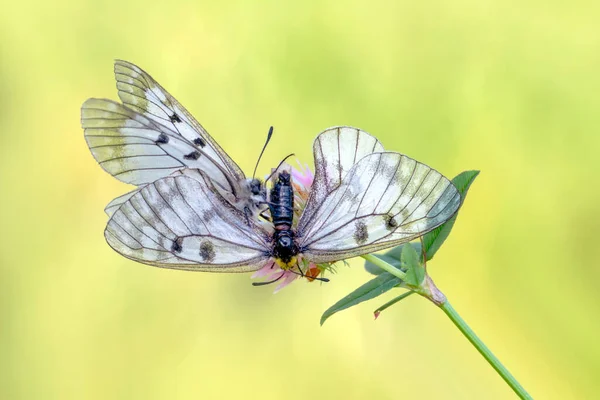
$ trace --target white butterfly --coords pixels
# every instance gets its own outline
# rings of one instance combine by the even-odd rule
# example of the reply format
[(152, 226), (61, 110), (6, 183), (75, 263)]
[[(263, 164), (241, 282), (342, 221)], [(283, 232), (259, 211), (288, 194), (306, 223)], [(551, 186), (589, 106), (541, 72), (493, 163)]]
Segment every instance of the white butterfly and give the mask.
[[(460, 194), (449, 180), (431, 168), (399, 153), (385, 152), (379, 141), (364, 131), (347, 127), (335, 127), (325, 131), (317, 137), (313, 145), (316, 173), (308, 201), (296, 227), (287, 227), (293, 243), (279, 240), (282, 227), (256, 222), (246, 223), (244, 213), (229, 203), (215, 187), (214, 181), (205, 172), (199, 171), (200, 179), (192, 179), (184, 174), (162, 178), (146, 186), (125, 202), (111, 217), (104, 235), (111, 247), (124, 256), (139, 262), (166, 268), (220, 272), (241, 272), (257, 270), (275, 260), (284, 270), (297, 268), (299, 257), (318, 264), (336, 261), (402, 244), (429, 232), (453, 216), (460, 206)], [(270, 196), (272, 204), (277, 185), (289, 178), (289, 174), (281, 173)], [(282, 257), (280, 250), (287, 245), (291, 253)]]
[[(188, 179), (201, 179), (200, 171), (210, 178), (216, 190), (239, 209), (251, 214), (257, 213), (265, 202), (265, 191), (260, 180), (246, 179), (244, 173), (184, 107), (142, 69), (126, 61), (116, 60), (114, 67), (118, 93), (123, 104), (105, 99), (88, 99), (82, 106), (81, 121), (87, 143), (94, 157), (104, 170), (123, 182), (142, 186), (168, 176), (185, 168)], [(105, 209), (109, 216), (140, 190), (136, 189), (112, 201)]]

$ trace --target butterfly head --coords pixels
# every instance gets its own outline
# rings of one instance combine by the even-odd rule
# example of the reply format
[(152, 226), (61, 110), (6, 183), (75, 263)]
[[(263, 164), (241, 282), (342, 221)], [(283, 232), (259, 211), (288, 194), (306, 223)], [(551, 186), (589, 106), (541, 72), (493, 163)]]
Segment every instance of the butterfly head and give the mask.
[(252, 203), (252, 207), (255, 209), (261, 209), (265, 203), (267, 194), (266, 189), (262, 181), (258, 179), (253, 178), (246, 180), (245, 191), (246, 189), (246, 194), (250, 199)]
[(262, 195), (266, 195), (266, 191), (262, 183), (259, 179), (253, 179), (249, 180), (248, 184), (252, 195), (258, 196)]

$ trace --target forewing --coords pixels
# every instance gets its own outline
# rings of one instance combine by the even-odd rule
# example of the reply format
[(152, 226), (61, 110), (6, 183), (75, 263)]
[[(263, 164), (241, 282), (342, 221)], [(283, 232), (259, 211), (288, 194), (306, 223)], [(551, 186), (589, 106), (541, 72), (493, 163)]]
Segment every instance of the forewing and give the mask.
[(269, 233), (246, 219), (245, 214), (234, 207), (215, 190), (210, 179), (205, 174), (201, 174), (202, 178), (197, 180), (185, 175), (176, 175), (160, 179), (141, 188), (118, 208), (112, 215), (105, 231), (106, 240), (112, 248), (127, 258), (143, 263), (165, 268), (219, 272), (241, 272), (257, 270), (262, 267), (269, 257)]
[(308, 223), (303, 224), (304, 214), (301, 218), (298, 231), (300, 249), (306, 259), (317, 263), (340, 260), (398, 245), (414, 239), (432, 230), (453, 216), (460, 206), (460, 193), (449, 180), (433, 169), (406, 156), (397, 153), (385, 152), (372, 154), (363, 158), (349, 171), (339, 187), (329, 194), (319, 206)]
[(116, 60), (114, 70), (117, 83), (118, 94), (123, 103), (137, 112), (158, 123), (166, 126), (188, 141), (197, 145), (233, 177), (237, 183), (245, 178), (242, 170), (237, 165), (223, 150), (218, 144), (183, 106), (153, 79), (150, 75), (134, 64), (121, 60)]
[(110, 100), (91, 98), (82, 105), (81, 121), (87, 143), (94, 157), (103, 169), (123, 182), (140, 185), (155, 181), (183, 168), (197, 168), (208, 174), (222, 190), (236, 193), (237, 182), (211, 157), (200, 147), (187, 140), (169, 127), (162, 125), (123, 105)]
[[(343, 179), (351, 168), (363, 157), (374, 152), (383, 152), (384, 148), (378, 140), (366, 132), (356, 128), (342, 126), (329, 128), (318, 135), (313, 144), (313, 148), (315, 168), (315, 178), (312, 185), (308, 202), (303, 214), (302, 224), (309, 223), (315, 211), (325, 198), (340, 185)], [(303, 225), (298, 227), (302, 229)]]

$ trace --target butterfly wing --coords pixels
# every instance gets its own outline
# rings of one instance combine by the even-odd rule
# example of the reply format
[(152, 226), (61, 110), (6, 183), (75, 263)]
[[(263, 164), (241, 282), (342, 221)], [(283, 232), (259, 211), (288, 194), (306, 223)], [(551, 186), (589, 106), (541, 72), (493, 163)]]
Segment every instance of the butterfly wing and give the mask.
[(395, 246), (412, 240), (436, 228), (454, 215), (459, 208), (461, 199), (459, 192), (449, 180), (433, 169), (404, 155), (391, 152), (371, 153), (364, 157), (353, 166), (342, 180), (340, 185), (329, 194), (318, 207), (308, 222), (303, 221), (306, 216), (302, 215), (297, 233), (300, 250), (307, 259), (316, 263), (335, 261), (360, 255)]
[[(128, 201), (131, 197), (137, 193), (140, 189), (138, 188), (114, 199), (106, 206), (104, 210), (106, 214), (110, 217), (114, 214), (115, 211), (119, 209), (122, 204)], [(201, 170), (195, 169), (190, 169), (187, 168), (178, 170), (171, 174), (173, 176), (180, 175), (184, 175), (192, 178), (198, 180), (203, 180), (203, 178)], [(228, 192), (224, 192), (223, 195), (229, 199)]]
[[(366, 132), (356, 128), (341, 126), (327, 129), (318, 135), (313, 144), (313, 148), (315, 167), (315, 176), (301, 223), (305, 224), (309, 223), (318, 207), (329, 194), (341, 184), (342, 180), (351, 168), (363, 157), (374, 152), (383, 152), (384, 148), (378, 140)], [(298, 229), (303, 229), (301, 224)]]
[(139, 186), (169, 175), (183, 168), (197, 168), (207, 173), (221, 189), (234, 193), (238, 190), (238, 184), (222, 166), (205, 152), (205, 148), (195, 145), (167, 126), (162, 125), (123, 105), (110, 100), (91, 98), (83, 104), (81, 112), (81, 121), (87, 143), (94, 157), (103, 169), (121, 181)]
[(182, 174), (162, 178), (141, 188), (121, 205), (112, 215), (105, 230), (106, 240), (113, 249), (126, 257), (139, 262), (164, 268), (219, 272), (245, 272), (260, 269), (269, 258), (269, 246), (270, 234), (264, 229), (247, 221), (245, 214), (236, 208), (215, 190), (212, 180), (201, 172), (198, 180)]
[(104, 210), (106, 214), (110, 217), (120, 208), (122, 204), (128, 201), (131, 197), (137, 193), (138, 193), (139, 189), (135, 189), (135, 190), (129, 192), (114, 199), (106, 206)]
[(133, 110), (154, 121), (169, 128), (188, 141), (195, 144), (207, 155), (219, 164), (222, 169), (228, 172), (235, 182), (239, 182), (245, 179), (245, 175), (239, 167), (223, 150), (218, 144), (185, 108), (147, 73), (135, 65), (124, 60), (116, 60), (114, 67), (115, 76), (117, 83), (118, 94), (122, 102)]

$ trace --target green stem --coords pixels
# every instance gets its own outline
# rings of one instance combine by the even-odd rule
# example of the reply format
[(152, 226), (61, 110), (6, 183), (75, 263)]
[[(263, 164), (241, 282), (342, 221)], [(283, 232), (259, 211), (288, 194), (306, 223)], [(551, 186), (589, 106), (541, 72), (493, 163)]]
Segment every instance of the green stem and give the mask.
[(479, 338), (454, 309), (448, 301), (445, 301), (440, 307), (458, 328), (463, 334), (505, 381), (521, 399), (532, 399), (532, 398), (507, 369), (502, 364)]
[[(527, 392), (477, 336), (449, 303), (444, 295), (435, 285), (427, 274), (419, 288), (413, 288), (416, 292), (427, 298), (442, 309), (462, 333), (521, 399), (533, 399)], [(405, 281), (406, 274), (399, 269), (373, 255), (369, 254), (361, 257), (386, 271)]]
[(388, 263), (375, 256), (371, 254), (368, 254), (360, 256), (370, 262), (376, 265), (382, 269), (388, 272), (404, 281), (406, 279), (406, 275), (404, 272)]

